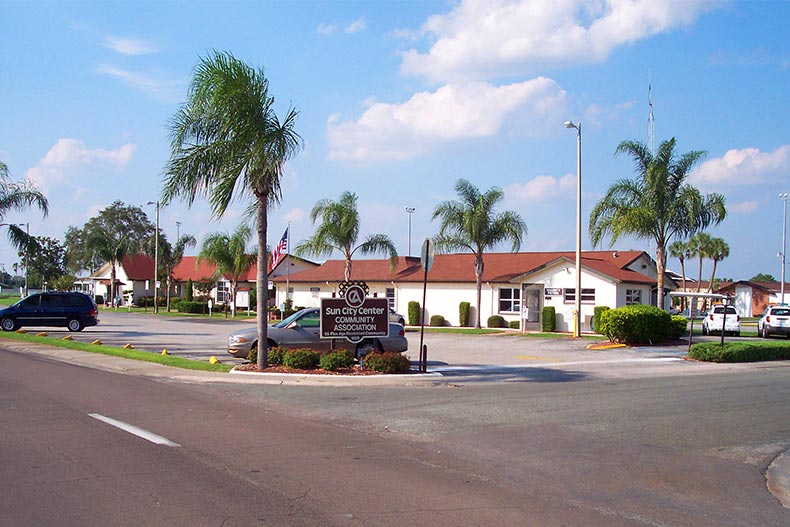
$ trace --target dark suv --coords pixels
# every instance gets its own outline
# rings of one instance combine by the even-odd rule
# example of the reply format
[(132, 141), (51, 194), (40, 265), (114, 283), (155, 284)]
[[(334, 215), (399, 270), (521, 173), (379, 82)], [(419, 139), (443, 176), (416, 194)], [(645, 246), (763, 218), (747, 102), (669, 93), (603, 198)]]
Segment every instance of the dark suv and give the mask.
[(98, 308), (91, 297), (82, 293), (58, 292), (46, 292), (33, 294), (4, 309), (0, 309), (0, 327), (5, 331), (13, 331), (23, 326), (52, 326), (67, 327), (70, 332), (81, 331), (84, 327), (98, 324)]

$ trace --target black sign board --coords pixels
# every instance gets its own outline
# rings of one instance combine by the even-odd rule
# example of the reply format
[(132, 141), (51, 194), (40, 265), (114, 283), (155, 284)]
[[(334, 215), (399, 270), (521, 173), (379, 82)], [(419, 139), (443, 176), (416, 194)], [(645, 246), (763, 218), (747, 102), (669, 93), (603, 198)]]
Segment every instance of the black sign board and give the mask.
[(562, 295), (562, 288), (545, 288), (545, 290), (544, 294), (547, 296), (558, 296)]
[(345, 338), (352, 342), (357, 342), (366, 337), (384, 337), (389, 335), (389, 306), (387, 298), (376, 298), (358, 297), (353, 301), (347, 296), (343, 298), (321, 298), (320, 327), (320, 338)]

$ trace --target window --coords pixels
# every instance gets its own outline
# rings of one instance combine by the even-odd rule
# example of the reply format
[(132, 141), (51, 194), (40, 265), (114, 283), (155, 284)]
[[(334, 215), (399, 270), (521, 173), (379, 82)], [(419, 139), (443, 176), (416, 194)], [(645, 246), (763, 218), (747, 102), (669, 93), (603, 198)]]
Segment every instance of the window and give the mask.
[(389, 308), (394, 310), (395, 306), (395, 289), (393, 288), (387, 288), (386, 291), (386, 297), (388, 301), (388, 304)]
[(217, 281), (217, 290), (216, 301), (219, 303), (227, 303), (230, 299), (230, 283), (227, 281)]
[[(582, 288), (581, 293), (581, 303), (595, 303), (595, 288)], [(575, 288), (565, 288), (564, 291), (564, 303), (575, 303)]]
[(642, 303), (642, 289), (626, 289), (626, 296), (625, 301), (626, 305), (638, 304)]
[(499, 312), (506, 313), (516, 313), (520, 312), (521, 305), (520, 298), (520, 288), (499, 288)]
[(320, 295), (320, 288), (318, 287), (310, 287), (310, 291), (312, 299), (313, 298), (318, 298)]

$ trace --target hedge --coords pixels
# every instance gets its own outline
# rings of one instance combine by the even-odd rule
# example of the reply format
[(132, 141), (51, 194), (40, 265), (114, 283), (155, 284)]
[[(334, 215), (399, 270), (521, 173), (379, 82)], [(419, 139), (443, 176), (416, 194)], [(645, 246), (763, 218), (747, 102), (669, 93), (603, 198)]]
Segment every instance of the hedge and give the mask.
[(508, 324), (502, 316), (498, 315), (493, 315), (488, 318), (487, 323), (487, 328), (507, 328)]
[(541, 325), (541, 330), (544, 332), (552, 332), (556, 331), (556, 311), (554, 306), (544, 306), (542, 310)]
[(778, 360), (790, 360), (790, 341), (765, 341), (733, 342), (725, 342), (722, 346), (721, 342), (700, 342), (692, 345), (689, 354), (690, 358), (703, 361), (726, 363), (767, 361)]
[(611, 341), (629, 344), (640, 343), (654, 343), (666, 341), (672, 334), (672, 322), (670, 314), (655, 306), (636, 304), (608, 310), (601, 311), (598, 332), (608, 337)]
[(430, 326), (435, 327), (441, 327), (446, 325), (446, 323), (445, 318), (441, 315), (436, 314), (438, 315), (432, 315), (430, 319)]
[(594, 309), (594, 313), (592, 326), (591, 330), (595, 332), (600, 327), (601, 319), (601, 314), (606, 311), (610, 310), (611, 308), (607, 306), (595, 306)]
[(407, 373), (410, 369), (410, 362), (408, 358), (399, 353), (389, 352), (372, 352), (365, 355), (363, 362), (363, 368), (384, 373)]
[(408, 321), (410, 326), (416, 326), (421, 324), (421, 311), (419, 302), (415, 301), (410, 301), (408, 304)]
[(471, 306), (469, 302), (462, 301), (459, 305), (459, 326), (464, 327), (469, 326), (469, 320), (470, 310)]

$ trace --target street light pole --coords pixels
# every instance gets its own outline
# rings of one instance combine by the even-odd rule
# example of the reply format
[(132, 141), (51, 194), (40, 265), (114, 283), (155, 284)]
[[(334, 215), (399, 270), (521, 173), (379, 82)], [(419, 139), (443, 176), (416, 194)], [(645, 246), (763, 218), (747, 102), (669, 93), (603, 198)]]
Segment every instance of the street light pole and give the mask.
[(787, 220), (787, 203), (790, 198), (790, 193), (780, 193), (779, 197), (783, 202), (783, 229), (782, 242), (781, 263), (782, 267), (781, 269), (780, 300), (781, 304), (785, 302), (785, 283), (786, 261), (786, 254), (787, 248), (786, 244)]
[(411, 256), (411, 228), (412, 214), (417, 210), (413, 207), (406, 206), (405, 209), (408, 215), (408, 256)]
[(180, 238), (180, 227), (182, 224), (180, 221), (176, 221), (177, 232), (176, 243), (177, 243)]
[(581, 151), (582, 125), (580, 121), (577, 125), (571, 121), (567, 121), (563, 124), (568, 128), (574, 128), (577, 132), (577, 185), (576, 208), (577, 217), (576, 222), (576, 248), (575, 259), (576, 275), (574, 329), (574, 337), (578, 339), (581, 335)]
[(159, 219), (159, 213), (160, 203), (158, 200), (155, 202), (146, 202), (150, 205), (154, 203), (156, 212), (155, 215), (155, 253), (154, 286), (154, 305), (153, 310), (154, 314), (158, 314), (158, 263)]

